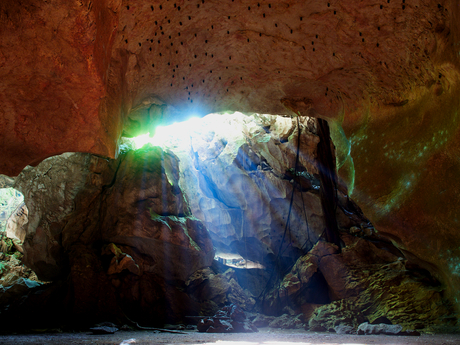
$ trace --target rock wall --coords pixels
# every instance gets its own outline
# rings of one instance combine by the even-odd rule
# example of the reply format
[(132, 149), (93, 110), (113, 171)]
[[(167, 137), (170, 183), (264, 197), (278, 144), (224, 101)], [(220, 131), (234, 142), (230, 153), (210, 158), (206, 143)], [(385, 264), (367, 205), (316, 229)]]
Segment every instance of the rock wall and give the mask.
[(23, 192), (30, 214), (27, 235), (24, 242), (25, 263), (34, 269), (40, 279), (66, 281), (64, 306), (66, 315), (82, 323), (78, 318), (84, 315), (87, 322), (105, 317), (123, 319), (127, 317), (149, 323), (160, 323), (166, 320), (174, 321), (187, 314), (195, 315), (199, 313), (200, 305), (183, 292), (186, 280), (193, 272), (213, 264), (214, 251), (211, 240), (202, 222), (191, 216), (178, 183), (178, 163), (175, 156), (163, 152), (159, 147), (146, 150), (128, 152), (116, 160), (108, 160), (87, 154), (67, 154), (45, 160), (38, 167), (27, 169), (16, 178), (15, 187)]
[[(316, 158), (316, 149), (320, 139), (316, 134), (316, 120), (305, 118), (300, 120), (300, 152), (297, 178), (294, 174), (299, 133), (295, 118), (266, 115), (245, 115), (237, 113), (222, 115), (209, 115), (200, 121), (200, 126), (179, 137), (173, 132), (161, 145), (177, 154), (180, 160), (180, 184), (186, 196), (192, 214), (203, 221), (210, 233), (219, 256), (225, 257), (234, 254), (239, 254), (247, 260), (270, 265), (279, 253), (289, 212), (290, 200), (294, 188), (294, 199), (288, 228), (282, 247), (282, 257), (293, 262), (313, 245), (324, 230), (324, 222), (319, 191), (318, 168)], [(294, 186), (294, 180), (301, 181)]]
[[(187, 314), (212, 313), (225, 304), (236, 303), (250, 311), (256, 306), (255, 298), (262, 292), (269, 278), (269, 270), (276, 266), (278, 276), (312, 247), (325, 228), (320, 199), (316, 147), (321, 139), (316, 134), (316, 120), (301, 118), (299, 133), (296, 119), (268, 116), (234, 114), (210, 117), (202, 130), (192, 131), (188, 138), (177, 139), (166, 149), (148, 146), (144, 149), (124, 152), (117, 160), (105, 159), (88, 154), (70, 153), (45, 160), (35, 168), (28, 167), (15, 180), (15, 187), (23, 193), (29, 214), (24, 243), (24, 262), (34, 270), (41, 280), (66, 281), (68, 314), (77, 315), (90, 313), (96, 317), (111, 314), (121, 318), (135, 315), (150, 323), (179, 319)], [(339, 222), (345, 229), (365, 223), (365, 219), (355, 214), (353, 219), (346, 198), (342, 198), (342, 208), (338, 210)], [(240, 268), (254, 268), (251, 275), (213, 262), (215, 247), (219, 258), (237, 254), (245, 262)], [(276, 260), (284, 234), (290, 198), (294, 190), (294, 196), (290, 222), (278, 262)], [(299, 134), (301, 141), (296, 175), (295, 162)]]
[(458, 213), (460, 202), (460, 185), (455, 177), (460, 173), (459, 156), (459, 119), (458, 112), (460, 108), (459, 93), (460, 74), (447, 64), (443, 64), (429, 83), (430, 87), (417, 98), (413, 94), (406, 105), (397, 107), (380, 107), (370, 105), (367, 111), (370, 115), (358, 122), (344, 120), (343, 126), (348, 138), (348, 158), (354, 165), (344, 164), (339, 173), (345, 180), (350, 181), (350, 176), (354, 176), (354, 189), (352, 197), (360, 206), (379, 231), (392, 238), (393, 242), (426, 269), (433, 273), (448, 289), (452, 299), (460, 311), (460, 295), (457, 287), (460, 283), (460, 239), (458, 235)]
[[(337, 193), (335, 215), (341, 238), (341, 247), (323, 241), (317, 242), (326, 227), (321, 199), (321, 169), (317, 155), (318, 144), (331, 142), (317, 133), (317, 121), (309, 118), (296, 119), (261, 115), (244, 115), (210, 116), (199, 128), (188, 128), (187, 135), (178, 132), (164, 140), (164, 148), (148, 146), (139, 150), (127, 150), (116, 161), (79, 153), (67, 154), (45, 160), (38, 167), (25, 169), (15, 180), (15, 187), (25, 195), (25, 203), (30, 211), (24, 243), (25, 262), (34, 269), (39, 278), (62, 282), (50, 289), (61, 303), (65, 315), (73, 320), (89, 314), (88, 322), (105, 318), (119, 322), (129, 320), (153, 324), (183, 321), (186, 315), (212, 315), (222, 306), (233, 303), (249, 311), (259, 310), (274, 316), (287, 312), (306, 322), (311, 330), (333, 330), (337, 325), (355, 328), (363, 321), (375, 322), (382, 320), (425, 331), (455, 330), (457, 319), (442, 284), (409, 255), (392, 244), (392, 239), (378, 234), (341, 185)], [(288, 234), (284, 237), (292, 190), (293, 204)], [(238, 256), (241, 260), (230, 269), (227, 261), (214, 259), (222, 259)], [(300, 148), (299, 162), (296, 167), (297, 143)]]
[(342, 232), (341, 237), (345, 244), (340, 254), (337, 246), (321, 241), (306, 255), (300, 258), (282, 281), (264, 297), (263, 307), (266, 312), (278, 315), (288, 308), (295, 310), (296, 314), (302, 313), (308, 330), (317, 331), (334, 331), (337, 326), (348, 326), (356, 331), (362, 322), (397, 324), (406, 329), (414, 329), (427, 332), (457, 332), (457, 317), (452, 304), (446, 296), (441, 284), (428, 272), (406, 257), (386, 239), (377, 234), (369, 236), (354, 236)]
[(5, 107), (0, 112), (2, 133), (1, 144), (5, 150), (0, 163), (0, 168), (5, 174), (16, 175), (28, 164), (37, 164), (45, 158), (65, 152), (91, 152), (109, 156), (114, 154), (116, 138), (109, 133), (117, 127), (117, 121), (113, 121), (105, 115), (99, 114), (99, 110), (105, 107), (107, 64), (111, 54), (110, 36), (116, 31), (116, 21), (111, 10), (117, 7), (110, 1), (79, 1), (70, 3), (62, 0), (45, 3), (33, 0), (26, 3), (4, 2), (0, 3), (0, 18), (3, 39), (0, 45), (1, 74), (2, 78), (0, 98)]

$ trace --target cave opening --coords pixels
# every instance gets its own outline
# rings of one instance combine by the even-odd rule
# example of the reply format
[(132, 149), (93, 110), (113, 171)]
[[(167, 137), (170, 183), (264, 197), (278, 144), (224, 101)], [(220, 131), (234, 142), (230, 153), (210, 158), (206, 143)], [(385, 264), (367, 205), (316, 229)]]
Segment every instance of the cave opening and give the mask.
[[(309, 228), (308, 217), (321, 217), (310, 213), (308, 201), (313, 198), (310, 194), (317, 196), (320, 189), (319, 169), (314, 155), (317, 120), (306, 116), (300, 120), (286, 116), (262, 114), (244, 114), (237, 112), (229, 114), (210, 114), (202, 118), (193, 117), (185, 121), (166, 126), (157, 126), (155, 135), (145, 134), (124, 141), (124, 145), (139, 149), (149, 144), (171, 152), (179, 157), (180, 173), (179, 184), (184, 193), (193, 215), (203, 221), (210, 232), (216, 252), (215, 259), (226, 266), (246, 269), (272, 267), (277, 256), (283, 263), (284, 269), (291, 267), (299, 256), (308, 252), (320, 236), (321, 226), (314, 232)], [(301, 157), (296, 157), (300, 152), (299, 140), (310, 146), (310, 152), (303, 149)], [(257, 185), (262, 186), (263, 192), (255, 196), (249, 196)], [(273, 219), (272, 225), (267, 223), (267, 215)], [(291, 226), (297, 230), (291, 232)], [(192, 200), (198, 197), (199, 202)], [(289, 203), (292, 194), (293, 200)]]
[[(157, 128), (154, 137), (147, 134), (124, 140), (125, 149), (132, 147), (138, 150), (145, 150), (148, 145), (161, 147), (163, 151), (173, 153), (179, 160), (179, 187), (183, 192), (192, 216), (202, 221), (211, 237), (215, 252), (212, 268), (215, 274), (223, 274), (229, 269), (235, 271), (238, 283), (252, 300), (245, 308), (255, 308), (276, 316), (300, 307), (299, 302), (273, 301), (279, 297), (275, 291), (280, 290), (283, 279), (293, 267), (298, 259), (308, 253), (326, 232), (328, 217), (337, 218), (331, 214), (326, 216), (324, 198), (331, 199), (336, 195), (323, 196), (321, 192), (321, 181), (325, 181), (326, 164), (318, 158), (320, 143), (326, 141), (328, 148), (334, 148), (329, 133), (323, 133), (327, 123), (323, 120), (307, 117), (297, 117), (262, 114), (245, 114), (237, 112), (228, 114), (210, 114), (202, 118), (192, 118), (186, 121)], [(302, 291), (309, 291), (308, 303), (320, 304), (330, 299), (325, 281), (321, 273), (315, 273), (310, 282)], [(348, 227), (355, 226), (373, 228), (368, 220), (361, 215), (341, 226)], [(332, 169), (335, 175), (335, 153), (332, 149), (328, 169)], [(342, 219), (347, 218), (345, 209), (342, 213)], [(337, 188), (336, 181), (332, 181), (332, 188)], [(242, 272), (248, 269), (252, 272)]]
[[(71, 323), (83, 328), (109, 320), (115, 324), (128, 323), (127, 327), (188, 325), (204, 332), (213, 327), (225, 328), (218, 320), (232, 311), (241, 310), (251, 326), (231, 326), (246, 331), (254, 331), (254, 327), (305, 329), (312, 331), (335, 331), (344, 325), (355, 329), (364, 323), (378, 323), (382, 320), (418, 329), (436, 329), (436, 319), (453, 313), (442, 295), (442, 286), (430, 274), (408, 258), (388, 238), (382, 237), (350, 197), (345, 184), (336, 177), (336, 150), (325, 121), (309, 117), (292, 117), (262, 114), (214, 114), (159, 128), (151, 138), (149, 134), (121, 140), (119, 158), (110, 159), (83, 153), (67, 153), (46, 159), (36, 167), (27, 167), (13, 182), (27, 197), (24, 202), (31, 210), (24, 240), (24, 262), (37, 273), (39, 279), (52, 282), (45, 285), (32, 285), (32, 290), (47, 297), (39, 301), (31, 294), (22, 302), (13, 302), (0, 316), (14, 322), (26, 310), (49, 309), (56, 315), (38, 320), (31, 314), (24, 320), (35, 327), (53, 324), (64, 328)], [(435, 296), (437, 307), (428, 311), (424, 302), (427, 296)], [(411, 310), (425, 310), (424, 319), (430, 323), (422, 323)], [(386, 290), (396, 287), (401, 295), (387, 294)], [(326, 235), (332, 227), (338, 240)], [(325, 193), (324, 183), (329, 183), (329, 192)]]

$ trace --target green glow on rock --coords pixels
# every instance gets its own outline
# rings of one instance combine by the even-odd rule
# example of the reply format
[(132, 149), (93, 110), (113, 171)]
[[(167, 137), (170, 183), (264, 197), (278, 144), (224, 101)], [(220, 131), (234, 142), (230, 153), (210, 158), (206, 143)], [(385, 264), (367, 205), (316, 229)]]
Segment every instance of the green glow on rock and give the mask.
[(155, 130), (155, 135), (151, 136), (150, 133), (143, 134), (131, 139), (134, 144), (135, 149), (139, 149), (148, 144), (150, 144), (153, 146), (160, 146), (164, 143), (170, 141), (171, 137), (180, 138), (185, 139), (183, 138), (189, 137), (190, 133), (200, 126), (200, 118), (194, 117), (182, 122), (176, 123), (166, 126), (157, 126)]
[[(150, 143), (152, 146), (173, 147), (182, 146), (183, 143), (187, 142), (194, 133), (200, 132), (211, 131), (216, 132), (227, 131), (230, 129), (224, 126), (219, 116), (211, 116), (214, 115), (220, 115), (218, 114), (210, 114), (202, 118), (196, 117), (192, 117), (185, 121), (181, 122), (177, 122), (167, 126), (157, 126), (155, 130), (155, 135), (152, 136), (150, 133), (143, 134), (131, 139), (130, 139), (136, 150), (140, 149)], [(240, 113), (236, 112), (232, 115), (236, 115), (247, 116)]]

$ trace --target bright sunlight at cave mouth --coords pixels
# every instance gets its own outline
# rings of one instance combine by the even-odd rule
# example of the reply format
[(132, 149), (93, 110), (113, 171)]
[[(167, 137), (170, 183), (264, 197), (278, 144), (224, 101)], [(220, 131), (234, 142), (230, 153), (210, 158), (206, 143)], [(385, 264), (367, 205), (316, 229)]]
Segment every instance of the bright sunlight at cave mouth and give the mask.
[[(224, 115), (220, 114), (209, 114), (201, 118), (197, 117), (192, 117), (185, 121), (181, 122), (176, 122), (172, 124), (163, 126), (160, 125), (155, 128), (155, 133), (147, 133), (131, 139), (133, 143), (134, 149), (139, 149), (148, 144), (155, 146), (159, 146), (163, 148), (169, 148), (172, 146), (181, 146), (182, 142), (188, 143), (189, 137), (195, 133), (203, 133), (211, 131), (215, 132), (226, 131), (230, 130), (227, 126), (223, 125)], [(236, 112), (230, 116), (240, 119), (247, 117), (248, 116), (238, 112)]]
[(153, 146), (159, 146), (163, 147), (169, 143), (173, 140), (184, 140), (190, 136), (190, 133), (202, 126), (202, 122), (200, 118), (193, 117), (185, 121), (165, 126), (159, 126), (157, 127), (153, 136), (152, 137), (150, 132), (136, 137), (132, 139), (135, 149), (139, 149), (148, 144), (150, 144)]
[[(275, 157), (285, 152), (287, 158), (284, 163), (287, 169), (294, 170), (299, 124), (306, 133), (314, 122), (307, 117), (303, 117), (299, 120), (279, 115), (257, 114), (245, 114), (237, 112), (230, 114), (210, 114), (202, 118), (193, 117), (183, 122), (157, 127), (153, 136), (148, 133), (126, 140), (135, 151), (148, 145), (161, 147), (164, 152), (170, 151), (179, 158), (181, 176), (179, 184), (186, 195), (193, 196), (189, 201), (193, 215), (202, 220), (214, 238), (215, 254), (214, 260), (227, 267), (241, 269), (266, 269), (267, 256), (258, 253), (267, 253), (263, 246), (278, 246), (278, 240), (282, 247), (283, 239), (261, 220), (257, 220), (269, 211), (267, 207), (271, 203), (275, 203), (279, 193), (286, 194), (284, 188), (290, 189), (290, 178), (284, 178), (286, 172)], [(298, 248), (310, 248), (318, 235), (310, 233), (303, 221), (300, 226), (302, 234), (292, 239)], [(311, 180), (311, 189), (317, 189), (320, 183), (307, 171), (315, 171), (311, 157), (301, 154), (300, 163), (307, 168), (301, 173)], [(258, 198), (249, 193), (258, 184), (264, 184), (267, 196)], [(202, 181), (195, 169), (206, 169), (207, 182)], [(287, 212), (289, 202), (279, 201), (277, 208)], [(292, 217), (303, 218), (300, 209), (295, 209)], [(286, 182), (273, 182), (273, 176), (281, 176)], [(265, 243), (256, 251), (250, 249), (255, 243)], [(279, 186), (284, 183), (288, 183), (289, 187)], [(208, 186), (199, 192), (204, 185)]]

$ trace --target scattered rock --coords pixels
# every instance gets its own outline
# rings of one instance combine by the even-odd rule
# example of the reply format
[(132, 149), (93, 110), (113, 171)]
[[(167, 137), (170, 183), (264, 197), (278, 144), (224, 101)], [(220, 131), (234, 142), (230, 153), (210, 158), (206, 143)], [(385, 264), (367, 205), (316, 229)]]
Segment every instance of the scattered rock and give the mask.
[[(306, 255), (300, 258), (282, 281), (279, 289), (273, 289), (268, 295), (265, 301), (265, 310), (274, 310), (277, 303), (301, 305), (304, 318), (309, 321), (307, 328), (314, 331), (333, 331), (338, 325), (345, 325), (357, 329), (360, 324), (366, 321), (372, 323), (399, 324), (406, 329), (425, 329), (430, 332), (450, 314), (452, 326), (455, 322), (455, 314), (440, 292), (438, 282), (426, 271), (398, 255), (403, 255), (388, 242), (383, 242), (375, 235), (372, 241), (342, 233), (342, 238), (346, 245), (340, 254), (331, 244), (320, 242)], [(319, 298), (313, 299), (310, 294), (321, 290), (329, 295), (324, 297), (324, 305), (316, 308), (311, 302)], [(425, 302), (429, 300), (431, 304)]]
[(273, 328), (290, 329), (297, 329), (304, 328), (305, 324), (301, 321), (302, 314), (300, 314), (296, 316), (295, 317), (288, 314), (284, 314), (284, 315), (275, 318), (269, 323), (269, 327)]
[(198, 332), (217, 333), (225, 333), (244, 332), (242, 333), (258, 332), (257, 328), (246, 316), (243, 310), (235, 304), (228, 305), (220, 310), (212, 317), (207, 317), (200, 320), (197, 326)]
[(360, 324), (358, 328), (358, 334), (361, 335), (379, 334), (392, 335), (397, 335), (401, 332), (403, 327), (399, 325), (378, 324), (374, 325), (370, 324), (367, 322)]
[(343, 325), (341, 324), (339, 325), (334, 327), (334, 331), (335, 330), (337, 334), (356, 334), (356, 333), (355, 329), (351, 326), (347, 325)]
[(90, 329), (94, 335), (107, 334), (113, 334), (118, 331), (118, 328), (114, 327), (104, 326), (100, 326), (91, 328)]
[(207, 318), (202, 320), (198, 323), (197, 328), (199, 332), (216, 333), (230, 333), (235, 332), (232, 323), (227, 320), (217, 319), (211, 318)]
[(419, 332), (414, 330), (410, 330), (402, 331), (403, 327), (400, 325), (394, 325), (382, 323), (378, 324), (370, 324), (366, 322), (359, 325), (357, 334), (362, 335), (368, 335), (375, 334), (373, 335), (383, 334), (388, 335), (411, 336), (420, 336)]
[(210, 268), (204, 268), (193, 273), (186, 282), (187, 292), (198, 301), (203, 301), (207, 300), (214, 303), (214, 310), (208, 310), (209, 315), (217, 312), (218, 306), (230, 304), (234, 304), (238, 305), (245, 310), (251, 310), (255, 304), (254, 298), (241, 288), (237, 280), (237, 276), (234, 269), (229, 268), (225, 272), (217, 274)]
[(270, 322), (271, 322), (276, 318), (273, 316), (269, 316), (262, 314), (257, 314), (257, 315), (253, 320), (253, 324), (257, 327), (268, 327)]

